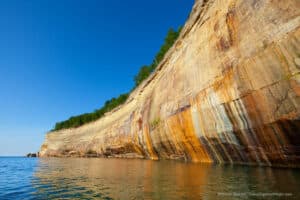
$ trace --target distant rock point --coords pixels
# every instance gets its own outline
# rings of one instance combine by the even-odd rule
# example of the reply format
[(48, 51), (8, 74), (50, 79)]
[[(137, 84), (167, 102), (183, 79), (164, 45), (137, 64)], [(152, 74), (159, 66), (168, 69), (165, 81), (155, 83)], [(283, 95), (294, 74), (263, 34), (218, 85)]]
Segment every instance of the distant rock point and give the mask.
[(29, 153), (25, 156), (27, 157), (31, 157), (30, 158), (34, 157), (38, 157), (38, 153)]

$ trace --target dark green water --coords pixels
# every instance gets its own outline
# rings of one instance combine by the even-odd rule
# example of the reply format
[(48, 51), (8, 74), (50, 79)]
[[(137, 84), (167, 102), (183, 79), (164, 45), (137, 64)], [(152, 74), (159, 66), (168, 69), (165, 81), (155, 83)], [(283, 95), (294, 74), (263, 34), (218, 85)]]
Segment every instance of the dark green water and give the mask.
[(118, 199), (124, 200), (129, 199), (198, 199), (196, 200), (206, 199), (300, 199), (300, 170), (294, 169), (278, 169), (242, 166), (223, 166), (196, 164), (167, 161), (127, 160), (117, 159), (101, 159), (97, 158), (89, 159), (80, 158), (76, 159), (61, 159), (57, 158), (45, 159), (13, 158), (2, 158), (0, 160), (0, 199)]

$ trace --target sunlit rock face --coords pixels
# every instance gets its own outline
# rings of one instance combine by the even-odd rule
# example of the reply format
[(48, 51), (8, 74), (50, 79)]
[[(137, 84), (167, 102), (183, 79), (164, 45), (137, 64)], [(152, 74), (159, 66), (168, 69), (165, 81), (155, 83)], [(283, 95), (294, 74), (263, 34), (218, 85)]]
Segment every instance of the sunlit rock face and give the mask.
[(40, 156), (97, 156), (156, 159), (177, 159), (197, 162), (220, 163), (241, 163), (276, 166), (299, 166), (300, 162), (300, 24), (300, 1), (296, 0), (197, 0), (188, 20), (178, 40), (157, 68), (156, 72), (134, 91), (125, 104), (97, 121), (78, 128), (48, 133), (40, 152)]

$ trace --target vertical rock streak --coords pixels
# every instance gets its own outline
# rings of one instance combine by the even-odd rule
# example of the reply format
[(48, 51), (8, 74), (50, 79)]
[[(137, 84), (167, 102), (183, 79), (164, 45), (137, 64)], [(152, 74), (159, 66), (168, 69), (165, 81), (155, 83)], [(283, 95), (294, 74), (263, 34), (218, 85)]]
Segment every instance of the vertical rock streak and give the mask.
[(174, 159), (213, 163), (244, 163), (264, 165), (299, 166), (300, 160), (300, 61), (300, 2), (296, 0), (281, 1), (277, 0), (216, 0), (202, 1), (198, 0), (178, 40), (168, 53), (153, 75), (134, 91), (124, 105), (97, 121), (75, 129), (62, 130), (48, 133), (40, 152), (40, 156), (98, 156), (158, 159)]

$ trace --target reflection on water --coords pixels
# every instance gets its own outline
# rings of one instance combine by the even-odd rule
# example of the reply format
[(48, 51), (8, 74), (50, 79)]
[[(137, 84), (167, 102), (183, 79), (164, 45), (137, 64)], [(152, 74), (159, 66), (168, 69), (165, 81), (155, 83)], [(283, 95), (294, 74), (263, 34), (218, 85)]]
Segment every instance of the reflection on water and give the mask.
[(220, 166), (184, 163), (169, 161), (158, 161), (110, 159), (85, 159), (81, 158), (59, 159), (52, 159), (39, 159), (32, 183), (36, 191), (32, 194), (37, 198), (44, 199), (59, 199), (63, 198), (70, 199), (145, 199), (247, 199), (299, 199), (300, 177), (299, 170), (262, 168), (256, 167), (234, 166)]

